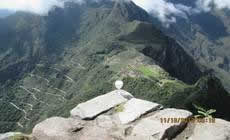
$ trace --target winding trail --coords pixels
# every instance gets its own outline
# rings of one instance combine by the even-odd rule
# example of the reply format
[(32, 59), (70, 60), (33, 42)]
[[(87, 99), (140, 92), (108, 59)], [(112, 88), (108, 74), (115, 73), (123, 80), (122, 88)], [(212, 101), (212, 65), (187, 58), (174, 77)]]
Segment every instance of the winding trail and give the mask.
[(48, 92), (44, 94), (55, 96), (60, 98), (64, 100), (60, 100), (62, 101), (66, 101), (65, 97), (61, 95), (58, 95), (50, 93), (49, 94)]
[(59, 72), (61, 72), (61, 70), (57, 68), (53, 67), (50, 67), (50, 69), (53, 69)]
[(29, 106), (31, 111), (33, 110), (33, 105), (28, 103), (20, 102), (21, 103), (25, 105)]
[(70, 68), (70, 65), (64, 65), (62, 64), (59, 66), (66, 67)]
[[(19, 103), (29, 106), (30, 106), (30, 110), (33, 110), (33, 105), (28, 103), (22, 102)], [(8, 103), (10, 102), (5, 101), (2, 99), (0, 99), (0, 101), (2, 101)], [(10, 100), (13, 101), (18, 102), (15, 100)]]
[[(67, 82), (72, 82), (73, 84), (74, 81), (70, 76), (66, 75), (63, 76), (66, 78), (67, 78)], [(53, 67), (50, 67), (50, 69), (53, 69), (57, 71), (57, 72), (61, 72), (61, 70), (57, 68)]]
[(19, 86), (19, 87), (27, 92), (32, 95), (32, 96), (35, 100), (39, 100), (38, 99), (35, 95), (34, 93), (30, 92), (27, 88), (23, 86)]
[(27, 118), (27, 112), (23, 109), (19, 108), (18, 106), (11, 102), (9, 102), (10, 104), (18, 110), (22, 111), (24, 114), (24, 119), (28, 120), (29, 121), (31, 119)]
[[(45, 94), (58, 97), (63, 99), (65, 101), (66, 101), (65, 97), (61, 95), (58, 95), (47, 92), (45, 92)], [(31, 88), (35, 91), (41, 93), (42, 91), (40, 89), (36, 88)], [(64, 92), (63, 90), (62, 92)], [(60, 92), (61, 92), (61, 91), (60, 90)], [(62, 101), (63, 100), (61, 100), (61, 101)], [(43, 103), (44, 103), (44, 102), (43, 101)]]
[(70, 82), (74, 82), (74, 80), (67, 75), (63, 75), (69, 80), (66, 81)]
[(28, 93), (32, 95), (33, 98), (39, 102), (47, 105), (48, 106), (50, 105), (48, 104), (43, 101), (38, 99), (35, 95), (35, 94), (30, 91), (25, 87), (23, 86), (18, 86), (21, 88), (28, 92)]
[(50, 82), (47, 78), (40, 77), (42, 76), (35, 75), (30, 73), (29, 75), (32, 77), (37, 77), (46, 81), (47, 83), (48, 86)]
[(79, 63), (73, 60), (73, 58), (69, 61), (73, 64), (76, 65), (77, 64), (80, 69), (85, 69), (83, 70), (87, 69)]
[(24, 128), (24, 126), (19, 122), (17, 122), (17, 125), (22, 128)]
[(78, 65), (80, 68), (85, 70), (86, 68), (79, 63), (78, 64)]
[(56, 88), (53, 88), (56, 90), (66, 95), (68, 93), (60, 89)]
[(38, 92), (41, 92), (41, 90), (36, 88), (31, 88), (34, 90)]

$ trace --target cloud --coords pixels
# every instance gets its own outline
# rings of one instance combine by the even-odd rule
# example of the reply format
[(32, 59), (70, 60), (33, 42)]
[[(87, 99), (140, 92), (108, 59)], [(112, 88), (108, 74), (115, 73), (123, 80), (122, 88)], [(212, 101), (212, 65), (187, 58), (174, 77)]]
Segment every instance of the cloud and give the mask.
[(180, 4), (174, 4), (170, 2), (168, 2), (164, 0), (132, 0), (135, 4), (141, 7), (148, 12), (159, 19), (162, 22), (166, 24), (167, 27), (170, 23), (175, 23), (176, 21), (176, 16), (181, 16), (179, 17), (187, 18), (187, 14), (192, 10), (192, 7), (190, 7)]
[(189, 15), (198, 14), (202, 12), (207, 12), (211, 11), (214, 7), (218, 9), (223, 9), (225, 8), (230, 9), (230, 0), (194, 0), (195, 6), (193, 7), (188, 6), (181, 4), (175, 4), (166, 0), (132, 0), (135, 4), (141, 7), (151, 14), (157, 18), (164, 24), (168, 27), (171, 23), (175, 23), (178, 16), (186, 19), (188, 16)]
[(230, 0), (197, 0), (196, 4), (199, 9), (204, 11), (207, 12), (211, 10), (212, 10), (213, 6), (214, 7), (218, 9), (223, 9), (225, 8), (230, 9)]
[(211, 10), (211, 5), (210, 5), (212, 2), (212, 0), (197, 0), (196, 4), (197, 8), (198, 9), (202, 11), (203, 11), (207, 12)]
[[(141, 7), (145, 10), (150, 13), (154, 16), (156, 17), (167, 26), (169, 26), (169, 24), (177, 22), (176, 21), (176, 16), (180, 16), (181, 17), (186, 18), (188, 13), (191, 11), (191, 7), (186, 6), (181, 4), (177, 4), (175, 5), (172, 3), (168, 2), (165, 0), (126, 0), (128, 1), (132, 1), (137, 5)], [(81, 4), (85, 2), (85, 0), (0, 0), (0, 9), (7, 9), (13, 11), (25, 11), (32, 12), (40, 14), (46, 14), (52, 6), (62, 6), (64, 5), (64, 1), (73, 1)], [(100, 2), (102, 0), (91, 0), (96, 2)]]
[(56, 0), (0, 0), (0, 9), (5, 9), (13, 11), (26, 11), (41, 14), (47, 13), (49, 9), (53, 6), (63, 6), (63, 2)]
[[(187, 18), (188, 15), (197, 14), (201, 12), (208, 12), (213, 8), (214, 4), (217, 9), (229, 8), (230, 10), (230, 0), (194, 0), (196, 6), (194, 7), (187, 6), (182, 4), (175, 4), (166, 0), (126, 0), (128, 1), (132, 1), (137, 5), (141, 7), (149, 13), (156, 17), (157, 18), (163, 23), (167, 26), (168, 26), (172, 23), (176, 22), (177, 17)], [(64, 1), (73, 1), (79, 3), (83, 3), (86, 1), (84, 0), (0, 0), (0, 9), (5, 9), (13, 11), (25, 11), (32, 12), (40, 14), (46, 14), (49, 10), (51, 8), (54, 6), (58, 6), (62, 7), (64, 5)], [(99, 2), (102, 0), (94, 0), (93, 1)]]

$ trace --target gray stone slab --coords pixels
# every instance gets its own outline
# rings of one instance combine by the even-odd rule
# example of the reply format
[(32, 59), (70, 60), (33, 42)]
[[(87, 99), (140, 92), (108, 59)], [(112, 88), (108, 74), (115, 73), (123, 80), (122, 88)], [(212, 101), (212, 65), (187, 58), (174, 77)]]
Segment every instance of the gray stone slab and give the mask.
[(80, 104), (70, 112), (72, 117), (77, 116), (78, 116), (82, 119), (91, 119), (104, 112), (107, 111), (112, 108), (122, 103), (126, 102), (130, 99), (134, 97), (129, 93), (123, 90), (116, 90), (107, 94), (99, 96), (93, 99), (86, 102)]
[(170, 118), (168, 119), (175, 118), (187, 118), (191, 116), (193, 114), (190, 112), (185, 110), (173, 109), (164, 109), (151, 116), (141, 120), (134, 128), (132, 132), (132, 135), (149, 136), (154, 136), (154, 138), (161, 139), (165, 137), (170, 137), (175, 134), (178, 130), (185, 126), (186, 123), (181, 122), (177, 123), (170, 122), (162, 122), (161, 118)]
[(118, 113), (119, 114), (117, 114), (122, 124), (127, 124), (133, 121), (134, 121), (144, 114), (148, 113), (147, 112), (156, 110), (160, 108), (162, 106), (156, 103), (151, 102), (139, 99), (133, 98), (127, 102), (123, 105), (123, 111)]

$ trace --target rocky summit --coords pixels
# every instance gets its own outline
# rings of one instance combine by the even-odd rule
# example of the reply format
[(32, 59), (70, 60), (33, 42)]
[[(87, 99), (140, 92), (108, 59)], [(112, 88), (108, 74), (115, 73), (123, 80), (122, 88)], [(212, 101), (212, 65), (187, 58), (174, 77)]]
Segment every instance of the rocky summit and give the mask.
[(186, 140), (184, 139), (193, 140), (229, 140), (230, 136), (230, 122), (221, 119), (213, 118), (205, 118), (199, 119), (194, 117), (192, 113), (186, 110), (171, 108), (164, 108), (162, 105), (136, 98), (126, 91), (118, 89), (80, 104), (70, 111), (71, 116), (69, 118), (57, 117), (49, 118), (36, 125), (33, 129), (32, 134), (28, 135), (20, 133), (10, 133), (0, 134), (0, 140)]

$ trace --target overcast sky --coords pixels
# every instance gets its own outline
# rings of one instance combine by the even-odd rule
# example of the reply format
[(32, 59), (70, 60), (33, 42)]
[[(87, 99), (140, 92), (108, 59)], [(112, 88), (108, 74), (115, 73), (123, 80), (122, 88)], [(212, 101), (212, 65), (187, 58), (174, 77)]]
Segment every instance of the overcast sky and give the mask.
[[(169, 23), (176, 22), (176, 18), (174, 17), (178, 16), (186, 18), (187, 15), (202, 12), (207, 12), (211, 10), (210, 6), (211, 4), (215, 4), (217, 8), (221, 9), (224, 8), (230, 8), (230, 0), (195, 0), (197, 6), (195, 7), (190, 7), (180, 4), (176, 4), (176, 5), (171, 3), (166, 0), (132, 0), (133, 2), (147, 11), (156, 17), (161, 21), (165, 23)], [(55, 5), (57, 6), (61, 6), (64, 4), (58, 0), (0, 0), (0, 9), (6, 9), (16, 11), (27, 11), (34, 12), (39, 14), (43, 14), (47, 13), (50, 8)], [(74, 0), (77, 1), (85, 1), (83, 0)]]
[(26, 11), (33, 12), (41, 14), (46, 13), (51, 7), (55, 5), (60, 6), (62, 6), (62, 3), (57, 1), (58, 0), (0, 0), (0, 8), (2, 9), (6, 9), (16, 11)]

